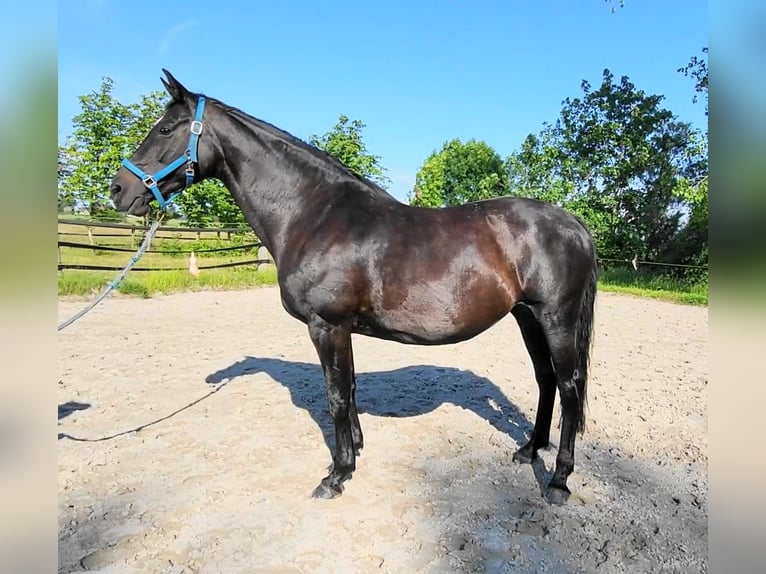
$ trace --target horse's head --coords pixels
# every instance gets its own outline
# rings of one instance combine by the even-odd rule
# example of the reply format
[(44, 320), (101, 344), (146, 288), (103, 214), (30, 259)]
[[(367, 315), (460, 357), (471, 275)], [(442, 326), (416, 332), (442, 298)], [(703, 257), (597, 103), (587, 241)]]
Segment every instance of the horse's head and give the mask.
[(163, 70), (168, 80), (161, 79), (172, 99), (161, 119), (154, 126), (129, 160), (123, 160), (123, 165), (113, 178), (110, 189), (115, 206), (119, 211), (125, 211), (134, 215), (142, 215), (148, 212), (150, 202), (155, 198), (163, 209), (171, 199), (192, 183), (208, 177), (213, 150), (209, 142), (202, 136), (204, 121), (205, 98), (190, 92), (167, 71)]

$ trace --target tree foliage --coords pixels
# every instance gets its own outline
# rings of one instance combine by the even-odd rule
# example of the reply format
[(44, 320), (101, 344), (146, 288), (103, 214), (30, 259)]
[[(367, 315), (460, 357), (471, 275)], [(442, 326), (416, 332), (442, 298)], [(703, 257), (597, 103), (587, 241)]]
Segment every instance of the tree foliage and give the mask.
[[(74, 130), (66, 145), (60, 150), (59, 159), (66, 158), (67, 173), (62, 174), (58, 197), (66, 203), (78, 202), (87, 206), (92, 217), (109, 207), (109, 182), (119, 167), (121, 159), (129, 154), (132, 144), (138, 145), (140, 139), (131, 141), (131, 135), (135, 133), (135, 125), (143, 113), (149, 113), (157, 106), (161, 105), (161, 93), (152, 94), (143, 99), (141, 104), (130, 106), (122, 104), (113, 97), (113, 80), (104, 77), (99, 90), (79, 97), (81, 112), (73, 118)], [(152, 108), (148, 110), (141, 106)]]
[(370, 153), (367, 149), (362, 136), (362, 130), (367, 126), (358, 119), (350, 120), (346, 115), (340, 115), (338, 121), (332, 129), (321, 136), (311, 135), (309, 141), (314, 146), (332, 155), (353, 171), (385, 188), (391, 181), (385, 174), (386, 169), (382, 166), (380, 157)]
[(61, 212), (66, 208), (73, 209), (75, 205), (76, 199), (71, 189), (65, 189), (63, 183), (72, 175), (73, 171), (70, 160), (69, 153), (65, 150), (59, 147), (57, 155), (57, 179), (59, 191), (58, 192), (58, 211)]
[[(600, 255), (609, 258), (623, 258), (637, 255), (641, 258), (661, 260), (674, 249), (673, 242), (679, 237), (691, 210), (701, 218), (702, 202), (693, 207), (690, 190), (707, 174), (706, 149), (700, 146), (701, 135), (661, 106), (663, 96), (645, 94), (624, 76), (617, 82), (609, 70), (604, 70), (601, 86), (594, 90), (587, 81), (582, 83), (583, 97), (565, 100), (559, 119), (552, 125), (546, 125), (539, 136), (529, 136), (519, 151), (511, 155), (507, 162), (512, 193), (552, 201), (572, 210), (584, 219), (593, 232)], [(702, 238), (692, 250), (703, 251)]]
[(417, 173), (414, 190), (410, 199), (412, 205), (427, 207), (449, 206), (503, 195), (508, 190), (504, 164), (501, 158), (493, 148), (483, 141), (471, 140), (465, 143), (456, 138), (445, 143), (440, 151), (434, 151), (426, 160)]
[(574, 192), (574, 184), (568, 177), (569, 172), (572, 168), (572, 163), (557, 145), (553, 131), (549, 126), (545, 126), (539, 135), (529, 134), (523, 142), (519, 151), (512, 154), (506, 159), (506, 169), (508, 181), (508, 189), (513, 191), (517, 196), (527, 197), (561, 205)]
[(239, 226), (245, 224), (244, 216), (238, 206), (234, 202), (230, 193), (221, 181), (214, 179), (208, 179), (191, 186), (175, 199), (185, 219), (186, 224), (193, 227), (206, 227), (214, 225)]
[(708, 53), (708, 47), (702, 47), (702, 57), (693, 56), (686, 66), (680, 68), (676, 71), (683, 73), (687, 77), (691, 76), (695, 83), (695, 93), (691, 99), (695, 103), (698, 101), (700, 94), (704, 99), (706, 117), (708, 114), (708, 70), (706, 57)]

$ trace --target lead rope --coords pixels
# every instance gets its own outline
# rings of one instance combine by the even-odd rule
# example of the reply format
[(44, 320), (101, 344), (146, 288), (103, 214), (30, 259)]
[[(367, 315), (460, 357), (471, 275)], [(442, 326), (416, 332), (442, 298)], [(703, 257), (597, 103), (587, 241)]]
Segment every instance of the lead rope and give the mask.
[(152, 239), (159, 227), (164, 213), (164, 211), (152, 224), (147, 233), (142, 244), (123, 270), (117, 276), (114, 280), (110, 282), (97, 298), (83, 309), (68, 319), (58, 325), (57, 331), (61, 331), (80, 318), (92, 309), (110, 294), (112, 290), (118, 287), (132, 267), (136, 264), (141, 257), (148, 248)]

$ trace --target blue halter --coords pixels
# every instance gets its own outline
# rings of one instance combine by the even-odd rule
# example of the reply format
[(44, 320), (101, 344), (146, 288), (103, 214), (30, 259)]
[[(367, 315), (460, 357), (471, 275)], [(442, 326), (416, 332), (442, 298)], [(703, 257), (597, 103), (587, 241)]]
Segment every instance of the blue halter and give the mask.
[[(173, 201), (176, 196), (193, 183), (195, 173), (194, 165), (198, 160), (197, 150), (199, 137), (202, 132), (203, 126), (202, 120), (205, 104), (205, 97), (199, 96), (195, 116), (191, 124), (189, 143), (185, 153), (164, 168), (152, 175), (148, 174), (127, 159), (122, 159), (122, 165), (143, 181), (141, 182), (152, 192), (162, 210)], [(163, 196), (157, 183), (174, 172), (186, 163), (185, 177), (186, 181), (184, 188), (172, 194), (166, 200)]]

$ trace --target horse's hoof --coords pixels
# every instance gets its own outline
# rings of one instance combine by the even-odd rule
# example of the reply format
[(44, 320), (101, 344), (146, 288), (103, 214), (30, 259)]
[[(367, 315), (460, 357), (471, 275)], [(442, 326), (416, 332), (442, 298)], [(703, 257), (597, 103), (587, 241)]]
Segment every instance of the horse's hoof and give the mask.
[(512, 461), (517, 462), (521, 464), (531, 464), (536, 457), (536, 453), (530, 450), (526, 450), (522, 448), (516, 451), (512, 457)]
[(546, 500), (551, 504), (557, 506), (563, 506), (567, 501), (570, 495), (570, 491), (567, 489), (563, 489), (555, 487), (548, 487), (545, 494)]
[(336, 488), (328, 485), (322, 482), (315, 488), (311, 495), (312, 498), (319, 499), (324, 499), (329, 500), (341, 496), (342, 492), (342, 486), (340, 485)]

